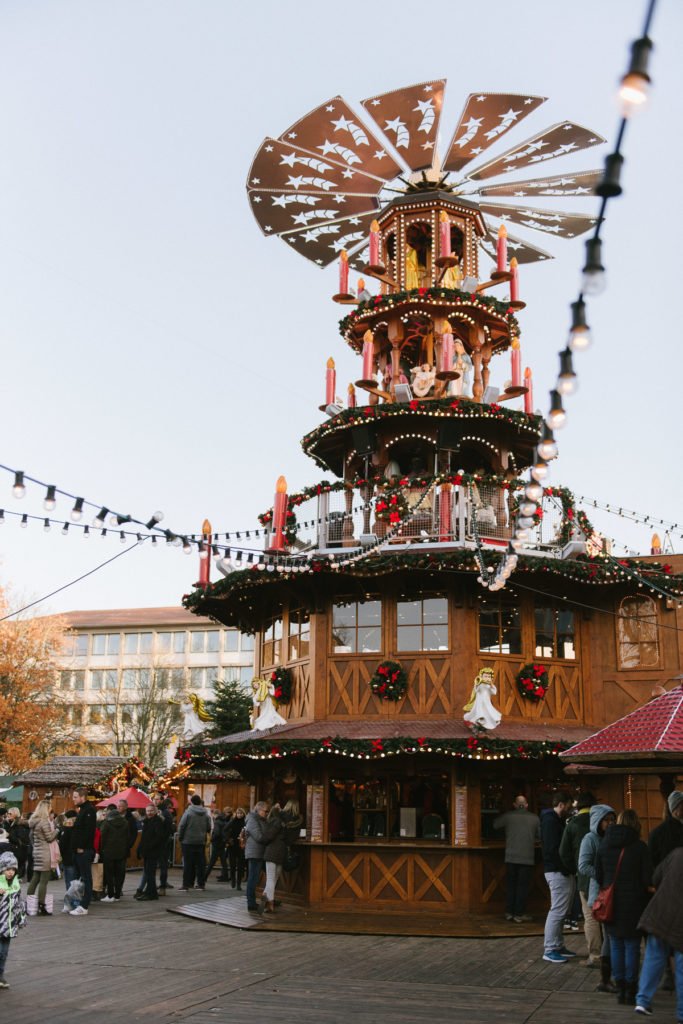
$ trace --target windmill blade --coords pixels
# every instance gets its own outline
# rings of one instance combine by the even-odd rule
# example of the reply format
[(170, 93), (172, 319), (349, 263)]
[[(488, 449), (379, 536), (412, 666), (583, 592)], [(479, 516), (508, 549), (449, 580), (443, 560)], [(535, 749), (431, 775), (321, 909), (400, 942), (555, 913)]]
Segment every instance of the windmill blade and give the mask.
[(523, 227), (541, 231), (555, 235), (559, 237), (573, 238), (595, 227), (596, 218), (580, 214), (565, 213), (558, 211), (525, 208), (510, 205), (487, 203), (479, 203), (480, 208), (484, 213), (495, 217), (504, 222), (510, 221)]
[(378, 199), (366, 196), (335, 194), (326, 195), (297, 192), (271, 192), (266, 190), (248, 189), (248, 195), (252, 211), (264, 235), (277, 235), (285, 232), (310, 228), (321, 224), (350, 218), (359, 214), (373, 212), (379, 208)]
[(546, 97), (515, 94), (475, 93), (469, 95), (448, 148), (442, 169), (449, 171), (459, 171), (470, 162), (546, 101)]
[(538, 179), (531, 179), (503, 184), (487, 186), (479, 190), (480, 196), (506, 196), (515, 197), (540, 196), (569, 196), (592, 195), (603, 174), (602, 170), (597, 169), (578, 173)]
[(363, 172), (386, 182), (402, 172), (402, 168), (386, 151), (374, 135), (363, 125), (341, 96), (335, 96), (306, 115), (281, 134), (280, 140), (286, 143), (293, 143), (324, 160), (340, 164), (350, 173)]
[(605, 142), (603, 137), (573, 122), (562, 122), (548, 128), (469, 173), (468, 178), (475, 180), (489, 178), (499, 174), (508, 173), (522, 167), (536, 164), (583, 150)]
[(440, 79), (427, 83), (423, 82), (362, 100), (361, 105), (413, 171), (430, 168), (433, 163), (446, 80)]
[[(551, 254), (509, 233), (507, 239), (508, 250), (515, 257), (520, 265), (549, 260), (554, 258)], [(481, 239), (479, 243), (483, 251), (495, 262), (497, 257), (497, 235), (489, 228), (488, 235)]]
[(367, 243), (368, 233), (374, 214), (368, 214), (355, 218), (351, 218), (346, 221), (321, 225), (302, 231), (289, 232), (279, 236), (299, 253), (321, 267), (327, 266), (337, 258), (342, 249), (352, 252)]
[(247, 180), (247, 188), (271, 191), (317, 193), (325, 195), (340, 193), (375, 196), (382, 186), (376, 179), (306, 152), (275, 139), (266, 138), (259, 148), (252, 163)]

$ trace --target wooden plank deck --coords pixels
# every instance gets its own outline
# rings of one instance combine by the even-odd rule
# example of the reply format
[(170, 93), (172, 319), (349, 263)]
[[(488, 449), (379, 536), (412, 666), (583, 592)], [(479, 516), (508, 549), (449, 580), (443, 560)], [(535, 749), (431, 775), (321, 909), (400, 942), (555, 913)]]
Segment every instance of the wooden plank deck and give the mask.
[[(460, 939), (443, 937), (285, 932), (257, 923), (249, 928), (221, 927), (166, 910), (196, 902), (176, 891), (155, 903), (137, 903), (129, 896), (116, 905), (94, 904), (88, 917), (75, 918), (57, 913), (52, 919), (32, 918), (26, 930), (12, 943), (6, 973), (12, 988), (0, 992), (0, 1021), (10, 1024), (215, 1024), (264, 1024), (273, 1019), (282, 1024), (344, 1024), (352, 1018), (362, 1024), (551, 1024), (622, 1024), (633, 1012), (617, 1005), (614, 997), (594, 992), (598, 973), (575, 962), (556, 967), (541, 960), (542, 944), (538, 936)], [(661, 992), (654, 1003), (658, 1020), (675, 1021), (673, 995)], [(211, 885), (197, 905), (208, 902), (205, 895), (225, 898), (225, 886)], [(583, 936), (569, 935), (567, 944), (582, 953)], [(244, 893), (235, 895), (235, 915), (242, 913)], [(58, 883), (50, 884), (55, 896), (62, 895)], [(131, 895), (136, 879), (127, 886)]]

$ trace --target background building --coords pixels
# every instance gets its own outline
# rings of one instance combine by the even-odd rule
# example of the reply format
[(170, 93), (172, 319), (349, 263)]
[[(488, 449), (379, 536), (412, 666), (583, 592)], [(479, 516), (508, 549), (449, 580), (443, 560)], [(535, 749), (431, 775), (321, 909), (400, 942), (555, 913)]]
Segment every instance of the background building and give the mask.
[(206, 701), (212, 698), (216, 679), (239, 681), (247, 688), (253, 675), (254, 638), (235, 629), (217, 625), (208, 618), (198, 617), (178, 607), (75, 611), (62, 616), (69, 631), (57, 683), (58, 694), (65, 706), (68, 723), (81, 735), (83, 754), (139, 754), (141, 737), (147, 741), (154, 736), (161, 742), (171, 716), (180, 723), (179, 707), (168, 702), (188, 693), (195, 693)]

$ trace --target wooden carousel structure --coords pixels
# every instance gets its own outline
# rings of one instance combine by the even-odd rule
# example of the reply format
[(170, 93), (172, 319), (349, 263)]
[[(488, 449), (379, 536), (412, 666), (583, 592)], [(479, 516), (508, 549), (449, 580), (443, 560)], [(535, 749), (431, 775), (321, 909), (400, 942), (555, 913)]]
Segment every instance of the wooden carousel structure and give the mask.
[[(273, 507), (259, 518), (268, 531), (264, 553), (240, 553), (218, 582), (197, 587), (183, 602), (194, 611), (257, 634), (252, 730), (178, 750), (178, 763), (236, 767), (261, 799), (298, 799), (306, 820), (300, 868), (283, 879), (292, 897), (322, 909), (499, 911), (503, 905), (503, 843), (492, 822), (522, 791), (536, 811), (547, 805), (554, 787), (588, 785), (617, 805), (626, 802), (626, 775), (567, 777), (557, 755), (650, 696), (648, 686), (669, 684), (683, 657), (662, 626), (676, 621), (682, 569), (648, 559), (617, 562), (598, 544), (588, 521), (566, 489), (539, 482), (537, 501), (522, 498), (520, 472), (557, 454), (553, 435), (534, 412), (531, 373), (521, 368), (518, 265), (551, 257), (507, 231), (506, 222), (568, 236), (590, 228), (593, 218), (491, 203), (488, 196), (582, 195), (594, 186), (598, 172), (489, 185), (488, 178), (595, 145), (601, 137), (570, 122), (560, 122), (466, 174), (466, 164), (544, 102), (541, 97), (473, 93), (468, 99), (442, 163), (434, 147), (445, 87), (440, 79), (362, 101), (368, 124), (337, 96), (259, 148), (248, 178), (249, 201), (265, 234), (276, 234), (321, 267), (339, 258), (338, 303), (349, 307), (339, 330), (362, 364), (345, 406), (338, 398), (335, 363), (326, 365), (325, 419), (302, 440), (304, 451), (333, 477), (293, 495), (280, 477)], [(665, 575), (670, 605), (653, 596)], [(495, 261), (491, 274), (480, 270), (481, 251)], [(349, 267), (364, 275), (351, 290)]]

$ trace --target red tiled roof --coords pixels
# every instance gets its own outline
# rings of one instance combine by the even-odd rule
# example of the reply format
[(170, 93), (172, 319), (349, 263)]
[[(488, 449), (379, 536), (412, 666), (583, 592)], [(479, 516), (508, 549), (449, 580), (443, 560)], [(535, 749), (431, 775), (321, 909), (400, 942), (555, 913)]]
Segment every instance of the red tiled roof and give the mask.
[(179, 606), (166, 607), (110, 609), (98, 610), (78, 610), (64, 613), (58, 617), (62, 619), (67, 627), (72, 629), (153, 626), (179, 626), (198, 627), (204, 624), (217, 627), (210, 618), (196, 615)]
[(597, 758), (612, 759), (628, 756), (639, 758), (674, 757), (683, 755), (683, 686), (678, 685), (564, 752), (560, 756), (571, 761), (591, 761)]
[[(207, 740), (204, 744), (207, 748), (214, 744), (239, 743), (260, 738), (302, 740), (338, 737), (345, 739), (384, 739), (425, 736), (431, 739), (462, 739), (473, 735), (462, 719), (439, 720), (383, 719), (355, 721), (322, 720), (275, 727), (261, 732), (246, 731), (213, 740)], [(487, 735), (501, 740), (578, 742), (586, 737), (589, 731), (584, 727), (568, 727), (557, 725), (529, 724), (509, 719), (503, 721), (499, 727)]]

